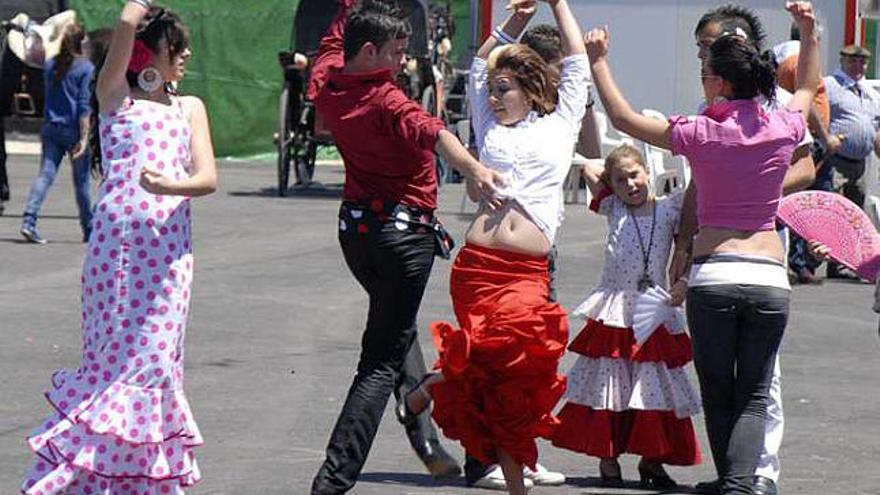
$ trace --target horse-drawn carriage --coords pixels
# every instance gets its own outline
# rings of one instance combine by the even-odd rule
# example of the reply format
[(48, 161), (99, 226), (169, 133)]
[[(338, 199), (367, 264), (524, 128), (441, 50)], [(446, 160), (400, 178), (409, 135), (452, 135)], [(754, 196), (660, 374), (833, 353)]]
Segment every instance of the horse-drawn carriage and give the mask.
[[(291, 169), (294, 173), (295, 187), (308, 187), (312, 184), (318, 147), (333, 145), (332, 136), (323, 127), (312, 102), (305, 98), (309, 75), (308, 67), (317, 54), (321, 38), (329, 26), (338, 9), (338, 2), (325, 0), (301, 0), (296, 11), (290, 50), (278, 54), (284, 77), (283, 89), (279, 99), (278, 131), (276, 135), (278, 190), (279, 196), (285, 196), (289, 190)], [(397, 0), (412, 26), (408, 50), (410, 61), (399, 76), (398, 85), (412, 98), (433, 115), (444, 117), (444, 76), (453, 72), (448, 61), (452, 24), (448, 5), (429, 7), (426, 0)]]

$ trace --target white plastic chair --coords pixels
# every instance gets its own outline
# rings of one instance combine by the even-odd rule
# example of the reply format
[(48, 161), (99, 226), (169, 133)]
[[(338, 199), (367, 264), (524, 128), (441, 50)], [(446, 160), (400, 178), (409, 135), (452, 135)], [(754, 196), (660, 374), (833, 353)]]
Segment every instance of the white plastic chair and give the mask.
[(613, 136), (609, 120), (606, 114), (598, 110), (594, 110), (595, 120), (600, 139), (600, 146), (602, 149), (602, 154), (605, 155), (613, 149), (622, 144), (626, 144), (635, 145), (635, 140), (631, 137), (618, 131), (614, 131), (618, 136)]
[[(581, 168), (591, 161), (579, 153), (575, 152), (573, 156), (569, 172), (563, 184), (563, 195), (565, 203), (579, 203), (581, 176)], [(591, 199), (589, 188), (585, 188), (586, 192), (585, 200), (588, 205)]]
[[(673, 157), (669, 151), (652, 145), (648, 143), (643, 143), (646, 163), (651, 173), (652, 186), (655, 194), (659, 194), (685, 187), (689, 178), (689, 172), (685, 170), (686, 165), (683, 159), (679, 157)], [(666, 122), (667, 118), (663, 113), (653, 109), (643, 109), (641, 113), (647, 117)]]

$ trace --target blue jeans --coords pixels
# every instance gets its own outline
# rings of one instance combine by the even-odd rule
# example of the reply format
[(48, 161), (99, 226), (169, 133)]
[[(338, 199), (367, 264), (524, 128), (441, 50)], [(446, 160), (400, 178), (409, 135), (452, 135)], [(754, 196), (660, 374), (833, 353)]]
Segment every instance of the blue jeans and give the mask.
[(707, 432), (717, 473), (723, 484), (722, 493), (751, 495), (754, 475), (764, 443), (766, 409), (775, 360), (788, 318), (789, 306), (789, 291), (775, 287), (734, 284), (689, 287), (687, 298), (687, 319), (691, 332), (694, 362), (700, 385)]
[[(42, 161), (39, 174), (31, 187), (23, 217), (23, 226), (35, 226), (39, 211), (54, 180), (65, 154), (69, 152), (79, 140), (79, 129), (49, 123), (43, 125), (41, 132), (42, 150)], [(88, 151), (79, 158), (73, 161), (73, 180), (81, 227), (84, 234), (89, 234), (92, 214), (90, 203), (90, 184), (89, 175), (90, 155)]]

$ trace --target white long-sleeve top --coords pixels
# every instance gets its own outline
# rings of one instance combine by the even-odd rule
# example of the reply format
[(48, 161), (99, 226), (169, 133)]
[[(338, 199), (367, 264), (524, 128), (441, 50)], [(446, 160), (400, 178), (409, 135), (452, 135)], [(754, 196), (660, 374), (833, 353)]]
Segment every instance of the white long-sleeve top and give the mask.
[(487, 61), (480, 58), (474, 58), (471, 67), (469, 85), (469, 99), (471, 107), (473, 127), (481, 163), (500, 172), (507, 181), (507, 186), (499, 191), (499, 195), (517, 202), (553, 245), (563, 214), (562, 185), (570, 169), (576, 142), (589, 97), (590, 78), (588, 61), (586, 55), (573, 55), (563, 59), (558, 95), (558, 103), (554, 112), (540, 117), (534, 110), (523, 120), (512, 126), (506, 126), (497, 122), (489, 102)]

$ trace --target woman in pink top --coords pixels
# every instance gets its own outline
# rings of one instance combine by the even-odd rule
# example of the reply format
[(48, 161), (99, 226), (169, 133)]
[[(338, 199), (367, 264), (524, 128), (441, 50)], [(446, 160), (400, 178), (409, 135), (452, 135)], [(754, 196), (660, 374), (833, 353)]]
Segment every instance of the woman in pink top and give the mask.
[(709, 439), (724, 494), (750, 494), (753, 476), (761, 452), (768, 390), (775, 356), (788, 318), (789, 289), (784, 263), (783, 245), (774, 230), (774, 219), (784, 177), (794, 151), (806, 131), (804, 120), (819, 82), (818, 44), (812, 7), (809, 2), (788, 2), (786, 6), (803, 34), (797, 90), (787, 108), (777, 111), (763, 111), (757, 97), (773, 98), (776, 74), (769, 58), (761, 56), (745, 39), (737, 35), (725, 35), (714, 42), (702, 69), (702, 84), (708, 106), (703, 115), (690, 119), (675, 116), (668, 122), (657, 121), (633, 111), (614, 83), (607, 60), (608, 28), (593, 30), (585, 38), (594, 81), (608, 115), (617, 128), (637, 138), (689, 158), (698, 192), (697, 204), (700, 229), (693, 242), (694, 262), (688, 284), (688, 319), (693, 338), (694, 360), (700, 382)]

